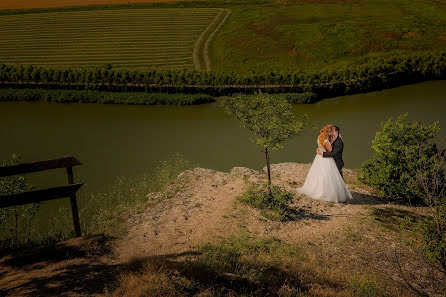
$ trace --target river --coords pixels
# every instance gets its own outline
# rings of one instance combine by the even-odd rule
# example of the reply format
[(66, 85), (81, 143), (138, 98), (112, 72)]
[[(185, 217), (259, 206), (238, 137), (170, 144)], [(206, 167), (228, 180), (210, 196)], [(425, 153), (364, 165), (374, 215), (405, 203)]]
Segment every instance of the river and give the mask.
[[(145, 171), (160, 160), (165, 160), (177, 152), (186, 159), (203, 167), (226, 171), (235, 166), (244, 166), (260, 170), (264, 165), (264, 156), (250, 140), (250, 134), (245, 128), (241, 128), (238, 121), (228, 117), (216, 103), (194, 106), (147, 106), (14, 102), (1, 102), (0, 107), (0, 134), (2, 138), (0, 149), (0, 160), (8, 159), (11, 153), (18, 153), (24, 156), (26, 162), (54, 158), (72, 154), (84, 164), (74, 169), (76, 182), (84, 182), (83, 193), (99, 190), (113, 182), (117, 176), (133, 176)], [(432, 81), (375, 92), (332, 98), (310, 105), (294, 105), (296, 115), (309, 114), (310, 126), (305, 129), (304, 134), (284, 143), (284, 148), (271, 153), (271, 163), (295, 162), (310, 163), (315, 156), (316, 140), (320, 127), (329, 122), (339, 126), (345, 143), (344, 156), (345, 168), (357, 168), (372, 155), (370, 145), (381, 122), (408, 111), (409, 117), (427, 123), (438, 120), (442, 129), (441, 136), (446, 137), (446, 81)], [(51, 173), (32, 174), (31, 179), (36, 187), (66, 183), (66, 178), (62, 170)]]

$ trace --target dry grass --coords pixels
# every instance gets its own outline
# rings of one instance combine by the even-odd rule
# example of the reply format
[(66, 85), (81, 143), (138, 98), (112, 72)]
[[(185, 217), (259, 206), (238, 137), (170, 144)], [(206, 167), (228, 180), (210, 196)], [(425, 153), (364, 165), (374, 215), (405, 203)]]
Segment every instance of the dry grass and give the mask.
[(11, 10), (22, 9), (43, 8), (64, 7), (79, 6), (98, 5), (117, 4), (140, 3), (153, 3), (174, 2), (178, 2), (191, 1), (189, 0), (62, 0), (64, 1), (56, 0), (43, 0), (39, 1), (31, 0), (2, 0), (0, 3), (0, 10), (4, 10), (8, 9)]

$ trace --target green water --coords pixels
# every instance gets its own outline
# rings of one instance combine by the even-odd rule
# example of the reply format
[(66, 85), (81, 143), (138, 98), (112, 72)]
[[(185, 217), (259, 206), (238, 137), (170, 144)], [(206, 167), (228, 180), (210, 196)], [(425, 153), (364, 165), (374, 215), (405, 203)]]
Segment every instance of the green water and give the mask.
[[(82, 104), (59, 104), (7, 102), (0, 104), (0, 134), (2, 138), (0, 149), (0, 159), (6, 159), (13, 152), (22, 154), (27, 162), (58, 157), (65, 155), (73, 155), (83, 162), (82, 166), (75, 168), (75, 177), (87, 184), (86, 188), (97, 188), (112, 182), (117, 175), (132, 175), (144, 171), (156, 162), (178, 152), (186, 159), (206, 167), (226, 171), (235, 166), (243, 166), (259, 169), (264, 165), (263, 156), (255, 145), (249, 141), (250, 133), (235, 120), (228, 118), (216, 103), (196, 106), (138, 106)], [(381, 122), (400, 113), (409, 112), (409, 118), (429, 122), (438, 120), (443, 128), (442, 135), (446, 135), (446, 86), (446, 81), (434, 81), (377, 92), (328, 99), (312, 105), (298, 105), (294, 107), (296, 114), (308, 114), (311, 122), (304, 134), (285, 143), (285, 148), (272, 153), (272, 162), (312, 162), (319, 128), (328, 122), (340, 126), (345, 144), (344, 158), (347, 168), (356, 168), (371, 155), (370, 144)], [(66, 181), (63, 173), (61, 180)]]
[[(99, 190), (113, 182), (116, 176), (131, 176), (144, 172), (158, 161), (167, 159), (175, 153), (180, 153), (185, 159), (204, 167), (227, 171), (236, 165), (260, 169), (264, 166), (264, 156), (254, 144), (249, 141), (250, 133), (245, 129), (240, 127), (238, 122), (227, 117), (217, 103), (195, 106), (137, 106), (115, 105), (28, 103), (17, 102), (0, 102), (0, 159), (8, 159), (13, 152), (22, 154), (27, 162), (71, 155), (78, 158), (84, 165), (74, 168), (75, 181), (85, 183), (81, 194)], [(297, 115), (308, 113), (311, 126), (306, 129), (304, 134), (285, 143), (285, 148), (271, 154), (271, 163), (286, 162), (310, 162), (314, 159), (318, 131), (323, 124), (330, 123), (340, 126), (345, 145), (344, 156), (345, 168), (358, 168), (371, 154), (370, 144), (381, 122), (407, 111), (410, 119), (417, 119), (426, 123), (438, 120), (443, 128), (441, 135), (446, 137), (446, 81), (433, 81), (377, 92), (340, 97), (324, 100), (316, 104), (293, 106)], [(31, 174), (31, 180), (35, 186), (42, 186), (67, 183), (63, 169), (47, 173)]]

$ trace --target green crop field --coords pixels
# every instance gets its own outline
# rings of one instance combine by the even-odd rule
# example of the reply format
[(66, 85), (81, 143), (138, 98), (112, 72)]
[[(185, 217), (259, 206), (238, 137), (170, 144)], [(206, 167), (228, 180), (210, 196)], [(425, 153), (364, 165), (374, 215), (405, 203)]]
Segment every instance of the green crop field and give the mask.
[(165, 69), (178, 69), (182, 68), (206, 70), (227, 71), (244, 74), (254, 71), (309, 71), (363, 63), (376, 57), (388, 57), (444, 50), (446, 46), (446, 2), (437, 0), (210, 0), (172, 3), (132, 4), (112, 6), (63, 8), (5, 12), (0, 12), (0, 63), (32, 64), (41, 66), (100, 67), (110, 64), (115, 68), (140, 69), (158, 68)]
[(9, 15), (0, 15), (0, 63), (29, 64), (48, 67), (103, 67), (109, 63), (114, 68), (140, 69), (145, 68), (162, 68), (177, 69), (190, 68), (206, 69), (208, 40), (229, 11), (217, 8), (161, 8), (159, 9), (134, 9), (55, 12)]

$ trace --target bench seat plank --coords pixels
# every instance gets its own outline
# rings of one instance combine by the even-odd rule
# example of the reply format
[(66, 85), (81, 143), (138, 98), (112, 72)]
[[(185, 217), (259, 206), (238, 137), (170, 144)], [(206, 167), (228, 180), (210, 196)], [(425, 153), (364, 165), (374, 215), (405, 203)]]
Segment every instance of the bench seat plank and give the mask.
[(71, 167), (83, 164), (75, 158), (71, 156), (67, 156), (65, 157), (41, 161), (29, 163), (25, 163), (16, 165), (6, 166), (0, 167), (0, 177), (9, 176), (28, 173), (48, 170), (53, 169)]
[(0, 196), (0, 208), (26, 204), (31, 203), (35, 203), (43, 201), (51, 200), (60, 198), (69, 197), (75, 194), (83, 184), (82, 183), (78, 184), (73, 184), (46, 189), (38, 190), (16, 194)]

